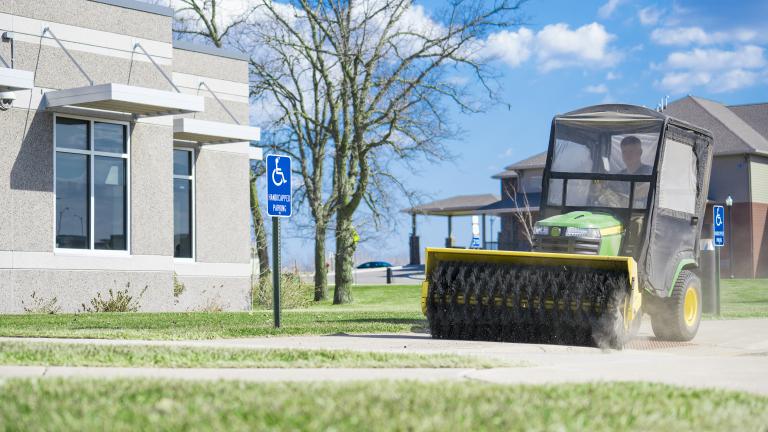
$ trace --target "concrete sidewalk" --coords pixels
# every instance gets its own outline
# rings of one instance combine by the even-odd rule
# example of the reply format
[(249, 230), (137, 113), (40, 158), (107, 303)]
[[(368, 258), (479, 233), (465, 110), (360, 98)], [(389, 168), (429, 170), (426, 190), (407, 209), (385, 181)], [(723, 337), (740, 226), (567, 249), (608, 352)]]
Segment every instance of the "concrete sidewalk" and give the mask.
[(176, 369), (154, 368), (50, 367), (0, 367), (0, 378), (19, 377), (135, 377), (189, 379), (215, 379), (263, 381), (371, 380), (375, 379), (460, 380), (468, 379), (503, 384), (529, 384), (606, 381), (636, 381), (664, 383), (689, 387), (733, 389), (768, 395), (768, 320), (762, 319), (703, 321), (698, 337), (690, 343), (655, 342), (647, 325), (642, 328), (640, 337), (622, 351), (577, 347), (468, 341), (434, 340), (423, 334), (346, 335), (286, 337), (191, 341), (158, 341), (0, 338), (0, 340), (26, 340), (32, 342), (52, 342), (121, 345), (145, 345), (260, 348), (333, 349), (411, 353), (444, 353), (502, 359), (517, 363), (523, 362), (532, 366), (515, 368), (469, 369)]

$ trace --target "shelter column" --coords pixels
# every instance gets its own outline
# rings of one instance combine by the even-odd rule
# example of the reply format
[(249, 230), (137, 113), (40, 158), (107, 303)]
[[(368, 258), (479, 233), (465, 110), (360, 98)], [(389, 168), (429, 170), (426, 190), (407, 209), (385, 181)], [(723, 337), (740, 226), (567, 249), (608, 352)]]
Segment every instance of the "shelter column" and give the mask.
[(486, 215), (482, 214), (481, 224), (482, 236), (481, 234), (482, 244), (482, 249), (486, 249)]
[(419, 238), (417, 234), (416, 213), (412, 213), (412, 230), (411, 235), (409, 239), (410, 253), (409, 265), (420, 265), (420, 251)]
[(445, 247), (451, 247), (453, 246), (452, 227), (452, 216), (448, 214), (447, 218), (448, 224), (448, 236), (446, 239)]

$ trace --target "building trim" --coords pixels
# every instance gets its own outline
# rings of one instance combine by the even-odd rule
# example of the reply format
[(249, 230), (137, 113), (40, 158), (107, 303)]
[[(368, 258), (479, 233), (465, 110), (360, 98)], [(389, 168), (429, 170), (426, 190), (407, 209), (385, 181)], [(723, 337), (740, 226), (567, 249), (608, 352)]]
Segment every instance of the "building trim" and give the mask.
[(175, 260), (172, 256), (144, 255), (118, 256), (97, 256), (85, 254), (80, 255), (72, 254), (59, 254), (47, 252), (0, 251), (0, 270), (42, 270), (65, 271), (110, 271), (133, 272), (174, 272), (180, 276), (219, 277), (251, 277), (251, 263), (213, 263), (195, 262)]
[[(71, 49), (105, 55), (109, 51), (115, 51), (128, 53), (128, 58), (132, 54), (136, 43), (140, 43), (156, 60), (160, 58), (169, 60), (166, 64), (170, 65), (173, 54), (173, 49), (171, 43), (137, 37), (123, 34), (59, 23), (55, 23), (37, 19), (0, 13), (0, 27), (7, 27), (14, 32), (16, 41), (38, 45), (42, 42), (47, 46), (59, 47), (51, 37), (41, 35), (43, 28), (48, 27), (56, 34), (66, 48)], [(141, 59), (141, 55), (133, 55), (137, 59)], [(149, 61), (147, 58), (141, 61)]]
[(173, 8), (132, 0), (89, 0), (93, 2), (104, 4), (150, 13), (171, 17), (173, 17), (175, 12)]
[(752, 173), (751, 158), (748, 153), (745, 157), (745, 161), (747, 169), (747, 180), (748, 192), (747, 196), (749, 201), (749, 225), (748, 229), (749, 239), (750, 263), (750, 277), (753, 278), (757, 276), (759, 262), (755, 256), (755, 241), (754, 237), (755, 226), (753, 206)]
[(237, 60), (243, 61), (247, 61), (251, 58), (247, 55), (234, 50), (203, 45), (183, 40), (173, 40), (173, 48), (188, 51), (205, 54)]

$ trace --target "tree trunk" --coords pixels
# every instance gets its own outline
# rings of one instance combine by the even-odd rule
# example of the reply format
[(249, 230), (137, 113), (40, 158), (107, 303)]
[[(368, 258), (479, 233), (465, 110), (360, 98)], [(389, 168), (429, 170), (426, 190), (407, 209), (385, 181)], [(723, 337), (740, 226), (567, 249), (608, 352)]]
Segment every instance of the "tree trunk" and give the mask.
[(352, 293), (351, 288), (353, 281), (354, 252), (356, 246), (354, 238), (351, 216), (347, 215), (342, 215), (340, 211), (337, 215), (336, 231), (335, 274), (335, 283), (333, 304), (342, 304), (352, 302)]
[(327, 273), (328, 273), (325, 261), (325, 257), (326, 249), (325, 245), (326, 241), (326, 228), (324, 225), (316, 223), (315, 230), (315, 266), (314, 289), (314, 301), (321, 301), (327, 299)]
[(259, 260), (259, 286), (263, 286), (264, 283), (269, 281), (270, 272), (269, 267), (269, 263), (268, 248), (264, 220), (260, 208), (258, 197), (258, 192), (256, 182), (257, 177), (253, 174), (250, 184), (250, 203), (255, 235), (257, 253)]

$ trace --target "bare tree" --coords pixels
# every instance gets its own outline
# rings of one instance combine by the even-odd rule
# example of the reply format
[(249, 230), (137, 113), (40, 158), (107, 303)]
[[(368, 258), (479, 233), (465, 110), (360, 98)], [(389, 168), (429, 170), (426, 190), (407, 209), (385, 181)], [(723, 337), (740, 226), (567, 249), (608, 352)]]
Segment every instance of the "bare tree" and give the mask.
[(533, 229), (535, 222), (536, 222), (532, 212), (528, 198), (527, 193), (523, 190), (521, 194), (518, 194), (517, 187), (509, 183), (505, 183), (503, 188), (504, 190), (504, 194), (511, 199), (517, 209), (513, 212), (513, 216), (519, 226), (524, 238), (528, 245), (530, 250), (533, 246), (534, 240)]
[[(522, 0), (453, 0), (437, 20), (426, 19), (410, 0), (326, 1), (295, 0), (290, 3), (306, 17), (313, 34), (321, 35), (325, 43), (306, 47), (321, 52), (313, 66), (325, 84), (329, 119), (328, 132), (334, 145), (333, 191), (336, 195), (335, 222), (336, 257), (334, 304), (351, 301), (352, 268), (355, 245), (353, 217), (361, 204), (375, 200), (370, 193), (377, 161), (390, 157), (407, 158), (419, 155), (436, 158), (444, 157), (443, 141), (455, 133), (449, 122), (447, 103), (467, 112), (476, 112), (480, 110), (469, 89), (479, 89), (492, 98), (494, 93), (491, 83), (493, 77), (477, 50), (490, 31), (515, 25), (518, 19), (511, 13), (519, 10)], [(471, 86), (462, 85), (448, 75), (458, 70), (470, 73), (474, 78)], [(274, 2), (264, 0), (264, 4), (277, 20), (283, 19)]]
[(433, 18), (409, 0), (255, 0), (246, 24), (229, 31), (229, 38), (243, 50), (251, 54), (252, 95), (277, 109), (274, 126), (282, 125), (292, 131), (292, 139), (278, 149), (293, 156), (300, 164), (304, 190), (315, 223), (316, 291), (325, 281), (324, 266), (325, 234), (331, 219), (335, 224), (335, 304), (351, 301), (353, 257), (356, 243), (353, 221), (360, 208), (365, 207), (374, 222), (386, 217), (382, 206), (399, 188), (400, 182), (388, 168), (389, 161), (436, 160), (447, 158), (444, 140), (456, 136), (458, 129), (449, 120), (450, 109), (479, 113), (487, 102), (495, 100), (494, 76), (480, 50), (489, 32), (518, 24), (516, 14), (524, 0), (453, 0)]

